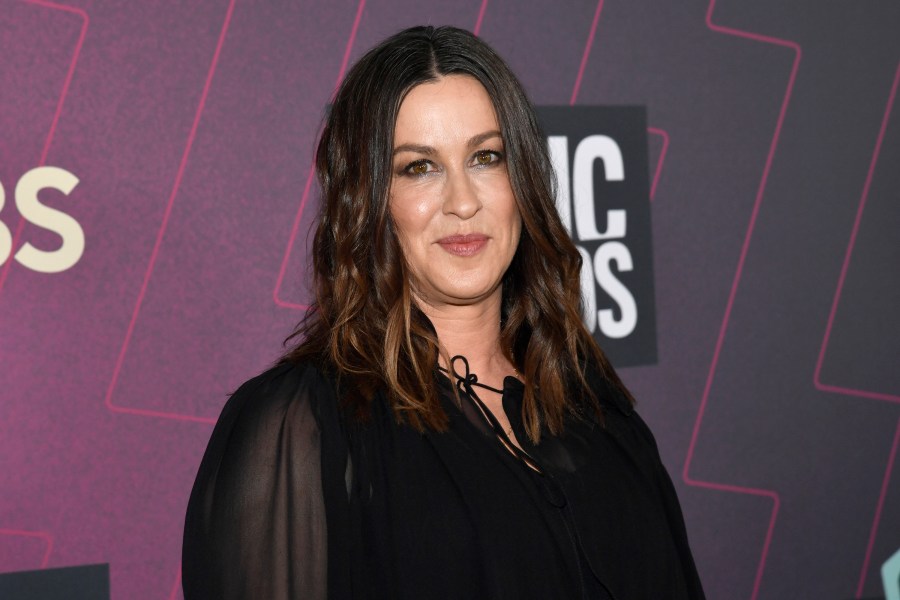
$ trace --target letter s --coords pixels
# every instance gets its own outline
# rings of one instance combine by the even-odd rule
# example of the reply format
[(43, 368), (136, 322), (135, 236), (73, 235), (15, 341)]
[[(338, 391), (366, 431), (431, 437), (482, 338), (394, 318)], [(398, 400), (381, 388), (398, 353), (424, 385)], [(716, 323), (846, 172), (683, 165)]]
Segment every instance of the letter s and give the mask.
[(23, 175), (17, 184), (15, 192), (16, 206), (23, 217), (32, 224), (54, 232), (62, 237), (62, 245), (56, 251), (50, 252), (43, 251), (26, 242), (15, 255), (15, 259), (21, 264), (37, 272), (54, 273), (65, 271), (77, 263), (83, 253), (85, 245), (85, 236), (82, 228), (76, 220), (69, 215), (41, 203), (37, 196), (39, 191), (49, 187), (68, 195), (79, 182), (78, 178), (66, 170), (56, 167), (45, 166), (32, 169)]
[[(4, 264), (11, 252), (12, 246), (12, 236), (10, 230), (0, 221), (0, 265)], [(5, 202), (5, 193), (2, 184), (0, 184), (0, 211), (3, 207)]]
[(603, 244), (595, 251), (594, 262), (594, 272), (599, 284), (612, 298), (618, 305), (621, 311), (621, 317), (620, 321), (615, 321), (612, 309), (603, 309), (598, 312), (598, 319), (601, 331), (610, 338), (619, 339), (628, 336), (634, 329), (637, 323), (638, 315), (637, 308), (633, 295), (616, 277), (610, 269), (610, 262), (615, 261), (620, 271), (631, 271), (633, 267), (631, 254), (627, 246), (617, 241), (610, 241)]
[(593, 334), (596, 328), (597, 322), (597, 303), (594, 276), (591, 256), (585, 249), (580, 246), (575, 246), (582, 258), (582, 263), (580, 273), (580, 285), (582, 294), (583, 312), (583, 322), (588, 331)]

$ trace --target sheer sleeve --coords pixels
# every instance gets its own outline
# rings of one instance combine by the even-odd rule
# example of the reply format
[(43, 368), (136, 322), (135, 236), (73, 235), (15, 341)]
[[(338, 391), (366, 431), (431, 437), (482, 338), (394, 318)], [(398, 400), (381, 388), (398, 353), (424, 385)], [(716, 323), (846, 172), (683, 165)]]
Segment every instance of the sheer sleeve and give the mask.
[(227, 600), (260, 599), (284, 600), (291, 598), (325, 599), (327, 595), (328, 553), (321, 453), (321, 428), (315, 411), (321, 390), (320, 378), (312, 367), (281, 365), (244, 384), (227, 402), (211, 437), (194, 485), (187, 510), (183, 548), (183, 587), (185, 600), (214, 598)]

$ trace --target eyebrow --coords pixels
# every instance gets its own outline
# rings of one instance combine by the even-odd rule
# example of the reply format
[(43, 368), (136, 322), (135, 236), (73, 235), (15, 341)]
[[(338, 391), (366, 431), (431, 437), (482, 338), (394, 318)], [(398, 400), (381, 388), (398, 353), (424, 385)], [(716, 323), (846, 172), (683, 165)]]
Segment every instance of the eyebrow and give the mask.
[[(415, 144), (401, 144), (393, 149), (393, 155), (403, 152), (413, 152), (428, 155), (433, 155), (437, 153), (436, 149), (432, 146)], [(467, 141), (467, 147), (472, 148), (478, 146), (487, 140), (496, 137), (502, 138), (500, 131), (492, 130), (475, 135)]]

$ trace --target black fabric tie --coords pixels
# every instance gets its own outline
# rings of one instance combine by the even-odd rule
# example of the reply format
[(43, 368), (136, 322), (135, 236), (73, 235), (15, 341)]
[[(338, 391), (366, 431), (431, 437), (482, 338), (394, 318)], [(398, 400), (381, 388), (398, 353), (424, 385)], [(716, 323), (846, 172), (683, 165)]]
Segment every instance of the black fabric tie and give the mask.
[[(503, 395), (504, 391), (479, 382), (476, 374), (471, 372), (468, 360), (462, 355), (455, 355), (450, 360), (451, 371), (439, 366), (440, 370), (455, 377), (457, 390), (467, 397), (474, 401), (489, 423), (494, 432), (504, 443), (512, 454), (540, 475), (543, 475), (543, 470), (533, 458), (510, 440), (509, 436), (493, 413), (479, 397), (474, 388), (479, 387)], [(457, 361), (462, 362), (464, 369), (461, 375), (455, 367)]]

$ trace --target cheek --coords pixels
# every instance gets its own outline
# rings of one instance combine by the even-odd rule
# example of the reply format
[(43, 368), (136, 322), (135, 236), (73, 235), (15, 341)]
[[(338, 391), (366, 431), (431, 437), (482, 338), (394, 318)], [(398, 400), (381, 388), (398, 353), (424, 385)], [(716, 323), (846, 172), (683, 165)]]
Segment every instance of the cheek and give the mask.
[(415, 244), (418, 237), (425, 233), (433, 216), (434, 209), (427, 193), (423, 192), (418, 193), (414, 190), (406, 190), (392, 195), (390, 203), (390, 211), (399, 236), (406, 243)]
[(522, 223), (522, 219), (516, 202), (511, 191), (508, 191), (508, 202), (505, 207), (503, 218), (508, 225), (511, 235), (511, 243), (516, 246), (521, 235)]
[(413, 242), (421, 230), (421, 220), (416, 213), (404, 210), (397, 210), (392, 213), (393, 219), (395, 223), (399, 236), (407, 242)]

